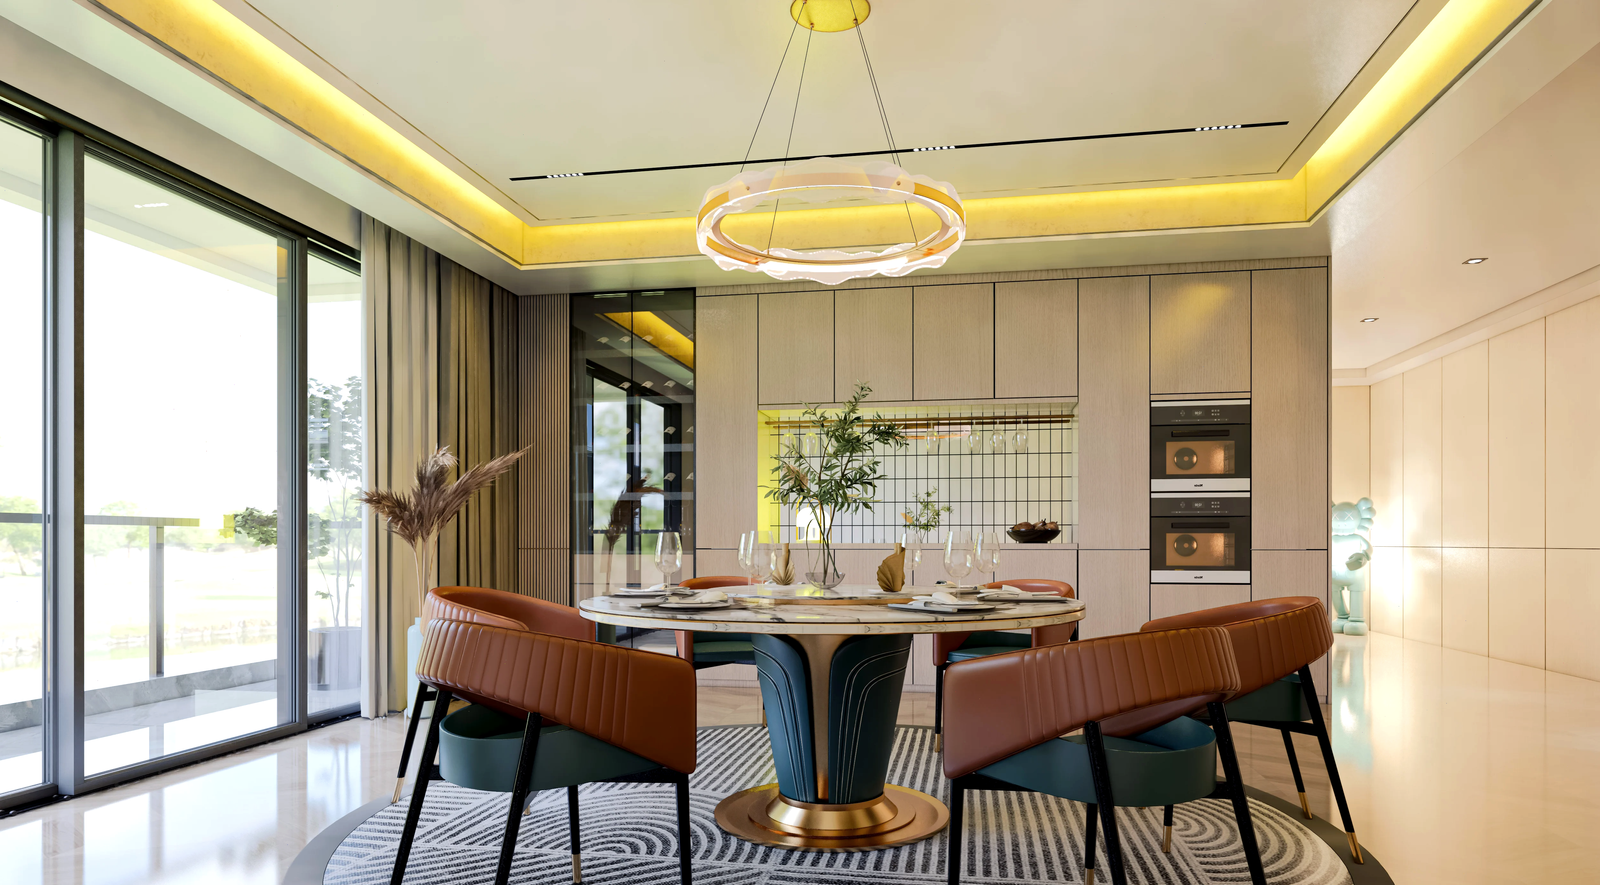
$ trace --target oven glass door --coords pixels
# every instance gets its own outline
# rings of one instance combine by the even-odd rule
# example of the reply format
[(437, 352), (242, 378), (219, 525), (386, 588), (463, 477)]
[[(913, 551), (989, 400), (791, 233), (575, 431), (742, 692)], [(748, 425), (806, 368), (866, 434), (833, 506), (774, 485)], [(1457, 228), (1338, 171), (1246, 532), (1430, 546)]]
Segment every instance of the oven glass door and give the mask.
[(1182, 518), (1157, 518), (1152, 520), (1151, 549), (1151, 570), (1206, 570), (1235, 572), (1250, 570), (1249, 518), (1231, 517), (1206, 519)]
[(1249, 477), (1250, 450), (1249, 425), (1215, 425), (1211, 426), (1157, 426), (1152, 428), (1152, 480), (1191, 479), (1236, 479)]

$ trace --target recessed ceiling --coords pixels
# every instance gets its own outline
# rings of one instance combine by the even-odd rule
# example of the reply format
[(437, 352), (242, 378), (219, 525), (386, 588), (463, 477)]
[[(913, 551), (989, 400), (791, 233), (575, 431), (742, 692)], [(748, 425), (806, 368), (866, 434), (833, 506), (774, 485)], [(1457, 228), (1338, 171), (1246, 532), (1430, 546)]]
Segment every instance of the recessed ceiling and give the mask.
[[(730, 160), (879, 149), (886, 144), (855, 31), (832, 34), (797, 32), (754, 145), (750, 137), (794, 24), (783, 0), (713, 4), (480, 2), (467, 5), (398, 0), (311, 4), (291, 0), (251, 0), (260, 13), (482, 179), (534, 223), (678, 216), (693, 211), (706, 188), (728, 178), (738, 167), (518, 182), (516, 176)], [(1220, 5), (1183, 2), (978, 4), (953, 0), (883, 0), (862, 29), (896, 141), (903, 148), (1285, 120), (1287, 126), (930, 153), (915, 156), (915, 172), (952, 182), (964, 197), (1007, 196), (1079, 189), (1291, 176), (1309, 133), (1413, 5), (1409, 0), (1366, 0), (1333, 4), (1246, 0)], [(807, 71), (796, 109), (801, 62)]]

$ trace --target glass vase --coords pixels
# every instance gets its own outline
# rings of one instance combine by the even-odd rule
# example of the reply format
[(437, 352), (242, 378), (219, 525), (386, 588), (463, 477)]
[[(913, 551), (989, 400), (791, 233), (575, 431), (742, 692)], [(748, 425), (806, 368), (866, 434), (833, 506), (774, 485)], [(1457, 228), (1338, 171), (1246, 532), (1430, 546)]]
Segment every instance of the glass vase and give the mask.
[(825, 589), (831, 589), (843, 582), (843, 576), (838, 570), (834, 550), (831, 545), (828, 535), (824, 534), (818, 542), (808, 545), (808, 561), (809, 569), (805, 575), (809, 583)]

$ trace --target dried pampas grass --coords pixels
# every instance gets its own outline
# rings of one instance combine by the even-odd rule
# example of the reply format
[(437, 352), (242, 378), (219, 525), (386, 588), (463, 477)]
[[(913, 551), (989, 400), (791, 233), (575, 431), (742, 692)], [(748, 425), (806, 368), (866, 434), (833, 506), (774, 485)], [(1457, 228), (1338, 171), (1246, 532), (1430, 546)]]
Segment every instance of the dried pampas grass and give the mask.
[(449, 476), (460, 462), (445, 446), (426, 457), (417, 469), (415, 487), (409, 494), (383, 490), (368, 490), (358, 495), (357, 500), (371, 507), (376, 515), (385, 520), (388, 530), (410, 545), (416, 558), (418, 578), (418, 612), (422, 609), (436, 555), (435, 539), (442, 530), (474, 494), (493, 483), (495, 479), (509, 471), (526, 452), (527, 448), (496, 458), (467, 470), (451, 483)]

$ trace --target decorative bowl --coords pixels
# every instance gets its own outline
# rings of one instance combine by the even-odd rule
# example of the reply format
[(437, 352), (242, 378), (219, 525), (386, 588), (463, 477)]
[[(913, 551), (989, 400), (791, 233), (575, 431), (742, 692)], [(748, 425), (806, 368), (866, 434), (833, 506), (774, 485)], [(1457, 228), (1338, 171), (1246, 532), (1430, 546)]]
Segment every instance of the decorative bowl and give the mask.
[(1007, 534), (1015, 541), (1019, 543), (1036, 544), (1046, 543), (1055, 539), (1061, 534), (1061, 529), (1034, 529), (1026, 530), (1008, 529)]

